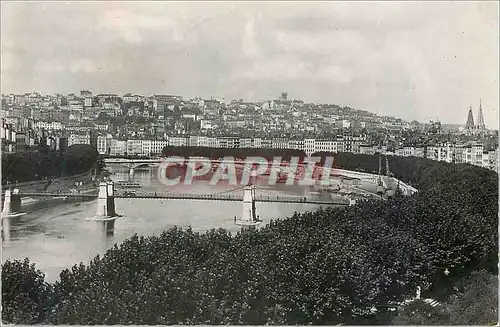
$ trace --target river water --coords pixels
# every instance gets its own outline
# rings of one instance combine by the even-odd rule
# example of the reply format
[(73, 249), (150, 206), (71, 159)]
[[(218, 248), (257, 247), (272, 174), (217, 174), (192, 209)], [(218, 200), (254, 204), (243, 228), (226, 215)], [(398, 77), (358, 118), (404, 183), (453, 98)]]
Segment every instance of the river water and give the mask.
[[(50, 282), (57, 280), (61, 270), (82, 262), (87, 263), (98, 254), (102, 254), (114, 244), (119, 243), (135, 234), (147, 236), (156, 235), (169, 228), (176, 226), (186, 227), (191, 226), (193, 230), (201, 232), (215, 228), (224, 228), (235, 233), (242, 228), (234, 224), (234, 216), (241, 216), (241, 202), (176, 200), (140, 199), (115, 199), (117, 213), (124, 216), (116, 221), (114, 234), (109, 236), (104, 235), (96, 222), (85, 219), (94, 216), (96, 211), (96, 200), (76, 203), (63, 203), (35, 210), (26, 209), (27, 215), (10, 218), (10, 240), (2, 242), (2, 262), (9, 259), (23, 259), (27, 257), (41, 270), (46, 274), (46, 279)], [(273, 219), (289, 217), (295, 212), (304, 212), (318, 209), (319, 205), (299, 203), (256, 203), (256, 210), (264, 225)], [(142, 190), (149, 192), (164, 192), (166, 187), (159, 182), (153, 169), (145, 171), (136, 171), (132, 179), (143, 186)], [(179, 193), (211, 193), (224, 191), (236, 187), (228, 184), (213, 186), (203, 181), (198, 181), (191, 186), (180, 185), (168, 191)], [(284, 194), (319, 198), (323, 195), (310, 193), (307, 187), (278, 184), (274, 186), (265, 186), (271, 194)], [(129, 174), (122, 172), (111, 176), (114, 181), (129, 179)]]

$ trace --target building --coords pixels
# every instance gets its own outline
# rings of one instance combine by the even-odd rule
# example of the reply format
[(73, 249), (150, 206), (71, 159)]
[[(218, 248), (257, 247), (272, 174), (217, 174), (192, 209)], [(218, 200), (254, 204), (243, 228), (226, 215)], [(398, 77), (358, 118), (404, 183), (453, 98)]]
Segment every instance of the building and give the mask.
[(431, 160), (442, 161), (449, 162), (447, 163), (451, 163), (453, 162), (454, 152), (454, 148), (452, 144), (448, 143), (446, 143), (446, 144), (434, 146), (427, 147), (427, 152), (426, 157)]
[(151, 143), (150, 152), (153, 154), (160, 154), (162, 153), (164, 148), (168, 145), (168, 141), (164, 140), (152, 140)]
[(244, 138), (240, 139), (240, 148), (253, 148), (253, 140), (250, 138)]
[(189, 141), (190, 140), (185, 137), (169, 137), (168, 140), (169, 143), (167, 144), (170, 146), (187, 146)]
[(68, 106), (70, 111), (74, 111), (81, 112), (83, 110), (83, 106), (81, 101), (79, 100), (70, 100)]
[(369, 146), (371, 145), (362, 144), (364, 145), (360, 145), (359, 149), (359, 153), (362, 154), (371, 155), (375, 154), (375, 150), (374, 146)]
[(153, 107), (156, 112), (161, 112), (165, 110), (167, 110), (169, 105), (174, 105), (179, 103), (182, 102), (182, 96), (170, 95), (155, 95), (154, 94), (152, 104), (153, 102)]
[(141, 155), (142, 153), (142, 140), (132, 139), (134, 140), (127, 140), (126, 143), (126, 149), (127, 155)]
[(54, 121), (50, 122), (39, 121), (34, 123), (33, 122), (32, 127), (35, 129), (42, 129), (47, 130), (58, 131), (63, 130), (63, 123)]
[(80, 97), (85, 98), (91, 98), (92, 96), (92, 92), (87, 90), (81, 90), (80, 93)]
[(484, 149), (483, 144), (479, 143), (474, 143), (476, 144), (472, 144), (471, 148), (472, 150), (471, 157), (471, 161), (470, 163), (477, 166), (483, 166), (483, 159)]
[(127, 149), (127, 141), (118, 140), (112, 139), (110, 142), (110, 155), (124, 155)]
[(423, 147), (419, 147), (407, 146), (400, 149), (397, 151), (400, 151), (401, 149), (402, 154), (402, 156), (407, 157), (418, 157), (423, 158), (425, 153), (425, 149)]
[(92, 107), (92, 98), (90, 97), (85, 97), (84, 100), (84, 106), (85, 108)]
[(239, 138), (231, 137), (218, 137), (219, 147), (224, 148), (239, 148), (240, 146), (240, 140)]
[(304, 150), (306, 154), (307, 155), (309, 156), (315, 152), (315, 146), (316, 140), (314, 139), (304, 139)]
[(314, 152), (329, 152), (333, 153), (342, 152), (340, 151), (339, 150), (339, 145), (343, 142), (339, 142), (336, 140), (315, 140), (314, 148)]
[(289, 149), (289, 141), (288, 139), (280, 138), (278, 139), (273, 139), (272, 142), (272, 148), (277, 149)]
[(495, 150), (489, 151), (488, 154), (488, 161), (487, 168), (493, 170), (498, 173), (498, 162), (499, 150), (498, 148)]
[(139, 95), (133, 95), (130, 93), (123, 95), (123, 103), (136, 102), (144, 102), (144, 97)]
[(304, 150), (304, 141), (302, 140), (290, 140), (289, 143), (289, 148), (292, 149), (300, 150)]
[(111, 151), (111, 145), (112, 137), (111, 135), (107, 135), (105, 136), (98, 136), (97, 139), (97, 150), (99, 153), (100, 154), (109, 154)]
[(68, 139), (68, 146), (71, 146), (77, 144), (86, 144), (90, 145), (91, 143), (91, 137), (89, 133), (85, 133), (87, 134), (71, 134)]

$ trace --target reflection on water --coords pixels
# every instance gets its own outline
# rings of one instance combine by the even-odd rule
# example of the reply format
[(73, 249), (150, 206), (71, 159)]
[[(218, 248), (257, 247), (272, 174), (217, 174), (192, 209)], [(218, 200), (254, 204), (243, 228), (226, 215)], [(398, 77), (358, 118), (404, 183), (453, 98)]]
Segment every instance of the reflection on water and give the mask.
[[(49, 282), (57, 279), (60, 271), (82, 261), (86, 263), (98, 254), (102, 254), (116, 242), (120, 243), (135, 233), (146, 236), (160, 234), (163, 230), (176, 226), (186, 227), (191, 226), (193, 230), (201, 232), (214, 228), (224, 228), (235, 233), (242, 228), (234, 224), (234, 216), (242, 215), (240, 202), (139, 199), (115, 199), (117, 212), (125, 217), (116, 220), (114, 235), (107, 236), (102, 232), (98, 223), (84, 219), (95, 216), (96, 200), (77, 203), (65, 203), (32, 211), (23, 216), (10, 218), (8, 222), (10, 226), (10, 240), (3, 241), (3, 260), (28, 258), (36, 264), (37, 268), (45, 272)], [(295, 211), (302, 212), (318, 209), (318, 205), (305, 204), (257, 203), (257, 213), (265, 224), (273, 219), (291, 216)], [(234, 186), (226, 184), (212, 186), (205, 182), (198, 182), (192, 185), (176, 185), (174, 192), (185, 193), (212, 193), (234, 188)], [(157, 181), (155, 171), (136, 171), (133, 179), (143, 186), (143, 190), (148, 192), (165, 191), (166, 187)], [(288, 194), (305, 195), (308, 189), (301, 187), (279, 184), (268, 189)], [(118, 173), (112, 177), (115, 181), (128, 179), (128, 173)]]

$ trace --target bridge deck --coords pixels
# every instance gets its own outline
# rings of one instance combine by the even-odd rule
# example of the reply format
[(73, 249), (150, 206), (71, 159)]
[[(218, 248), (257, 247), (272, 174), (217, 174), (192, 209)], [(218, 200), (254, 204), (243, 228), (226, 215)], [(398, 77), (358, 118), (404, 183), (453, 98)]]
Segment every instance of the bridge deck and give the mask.
[[(208, 200), (241, 202), (244, 198), (240, 195), (230, 195), (224, 194), (220, 195), (214, 194), (184, 194), (180, 193), (174, 194), (157, 194), (152, 193), (148, 194), (137, 194), (133, 195), (115, 194), (115, 198), (145, 199), (149, 199), (196, 200)], [(348, 201), (331, 201), (310, 199), (310, 198), (299, 196), (276, 196), (258, 195), (254, 198), (256, 202), (279, 203), (295, 203), (314, 204), (337, 205), (348, 205)], [(97, 197), (97, 193), (92, 194), (62, 193), (49, 193), (37, 192), (35, 193), (20, 193), (21, 197), (57, 197), (80, 198), (91, 199)]]

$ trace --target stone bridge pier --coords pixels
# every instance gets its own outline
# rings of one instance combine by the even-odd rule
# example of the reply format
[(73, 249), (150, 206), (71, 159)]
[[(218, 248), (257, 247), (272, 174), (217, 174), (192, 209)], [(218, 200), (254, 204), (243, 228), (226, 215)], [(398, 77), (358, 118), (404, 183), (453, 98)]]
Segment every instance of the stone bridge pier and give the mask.
[(100, 224), (103, 231), (107, 234), (113, 234), (114, 230), (115, 220), (120, 217), (116, 212), (115, 205), (114, 190), (114, 186), (113, 182), (109, 181), (107, 182), (100, 182), (99, 187), (99, 191), (97, 200), (97, 204), (95, 220)]
[(18, 188), (13, 190), (8, 189), (5, 192), (2, 211), (1, 214), (2, 239), (2, 240), (6, 241), (10, 241), (11, 236), (10, 231), (10, 218), (17, 217), (26, 214), (21, 212), (21, 195)]
[(4, 201), (3, 202), (2, 217), (10, 216), (13, 215), (17, 214), (21, 212), (21, 195), (18, 189), (11, 190), (9, 189), (5, 191)]
[(248, 185), (243, 189), (244, 191), (242, 205), (242, 214), (240, 218), (235, 217), (235, 224), (243, 226), (252, 226), (260, 224), (261, 222), (259, 218), (256, 214), (255, 193), (255, 187), (252, 185)]

